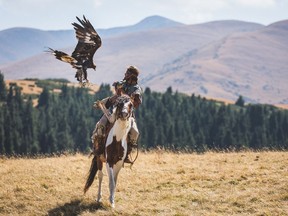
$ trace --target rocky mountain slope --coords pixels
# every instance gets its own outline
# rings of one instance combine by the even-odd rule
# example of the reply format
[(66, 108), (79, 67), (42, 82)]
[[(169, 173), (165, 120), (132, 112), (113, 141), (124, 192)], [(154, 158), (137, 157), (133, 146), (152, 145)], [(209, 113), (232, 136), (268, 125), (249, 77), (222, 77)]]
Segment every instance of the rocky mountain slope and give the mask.
[(236, 99), (241, 93), (248, 102), (277, 103), (288, 103), (287, 87), (288, 75), (288, 42), (287, 38), (288, 30), (288, 21), (282, 21), (259, 29), (253, 32), (235, 33), (206, 45), (188, 52), (172, 62), (167, 64), (156, 74), (145, 81), (145, 84), (153, 89), (160, 90), (164, 89), (169, 86), (172, 86), (180, 91), (189, 93), (193, 92), (210, 97), (217, 97), (229, 99)]
[[(288, 103), (287, 88), (285, 84), (288, 79), (287, 67), (288, 53), (288, 40), (286, 36), (288, 32), (288, 20), (265, 26), (259, 24), (239, 21), (218, 21), (194, 25), (185, 25), (154, 15), (132, 26), (109, 29), (98, 31), (104, 43), (94, 57), (97, 67), (96, 71), (87, 71), (91, 82), (96, 84), (109, 83), (122, 78), (126, 67), (131, 64), (139, 67), (141, 71), (140, 79), (142, 87), (149, 87), (153, 90), (164, 91), (170, 86), (175, 90), (189, 94), (193, 93), (208, 97), (224, 98), (231, 100), (236, 100), (240, 94), (249, 102), (272, 103)], [(74, 71), (69, 65), (56, 60), (51, 56), (40, 51), (39, 54), (25, 58), (18, 57), (18, 61), (11, 61), (0, 65), (0, 69), (7, 79), (38, 78), (66, 78), (74, 82)], [(64, 47), (63, 51), (73, 52), (75, 41), (66, 46), (51, 43), (60, 39), (57, 37), (50, 41), (45, 39), (45, 45), (58, 49)], [(12, 46), (13, 53), (18, 51)], [(4, 56), (1, 49), (0, 56)], [(0, 47), (4, 44), (0, 43)]]

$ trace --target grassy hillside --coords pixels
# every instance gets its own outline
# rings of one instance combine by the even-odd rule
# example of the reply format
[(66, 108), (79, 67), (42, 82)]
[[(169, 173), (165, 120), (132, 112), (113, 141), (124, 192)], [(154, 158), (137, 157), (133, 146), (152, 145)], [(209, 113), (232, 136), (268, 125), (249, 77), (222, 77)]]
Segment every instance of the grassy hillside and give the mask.
[[(78, 83), (73, 83), (68, 81), (66, 82), (62, 82), (55, 80), (7, 80), (5, 81), (8, 89), (9, 87), (9, 85), (12, 84), (18, 84), (16, 85), (22, 88), (22, 93), (28, 95), (39, 95), (43, 90), (43, 86), (49, 87), (53, 89), (54, 92), (59, 93), (60, 91), (60, 89), (63, 84), (67, 84), (67, 86), (72, 87), (80, 87), (82, 86)], [(90, 85), (86, 87), (88, 88), (90, 94), (93, 94), (98, 91), (99, 88), (100, 87), (94, 84), (88, 84)]]
[[(28, 80), (22, 79), (24, 80), (6, 80), (5, 82), (8, 90), (10, 85), (15, 84), (21, 88), (21, 91), (25, 98), (27, 98), (27, 96), (32, 96), (33, 98), (33, 105), (36, 106), (38, 102), (38, 96), (42, 93), (44, 86), (46, 87), (55, 93), (60, 93), (62, 89), (60, 89), (63, 84), (65, 84), (70, 87), (81, 88), (81, 86), (79, 83), (67, 82), (61, 82), (61, 80), (40, 80), (36, 79)], [(89, 86), (87, 86), (89, 93), (93, 95), (94, 94), (99, 90), (99, 86), (94, 84), (89, 84)]]
[(256, 152), (234, 153), (207, 153), (202, 155), (190, 154), (176, 154), (159, 150), (147, 153), (141, 152), (135, 165), (130, 170), (128, 166), (121, 170), (116, 195), (116, 209), (110, 209), (108, 201), (108, 180), (105, 170), (103, 193), (103, 203), (99, 204), (95, 202), (97, 190), (97, 180), (84, 197), (82, 190), (91, 159), (84, 155), (64, 156), (52, 158), (28, 159), (12, 159), (0, 158), (0, 215), (94, 215), (225, 215), (288, 215), (288, 174), (287, 166), (288, 156), (287, 152)]

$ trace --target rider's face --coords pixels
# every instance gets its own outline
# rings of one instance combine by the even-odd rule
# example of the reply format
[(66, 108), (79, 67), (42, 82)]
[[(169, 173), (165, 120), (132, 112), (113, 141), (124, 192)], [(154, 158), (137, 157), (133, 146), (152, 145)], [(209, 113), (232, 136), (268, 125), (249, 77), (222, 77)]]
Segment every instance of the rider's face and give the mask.
[(124, 76), (124, 80), (126, 80), (128, 77), (128, 73), (126, 72)]

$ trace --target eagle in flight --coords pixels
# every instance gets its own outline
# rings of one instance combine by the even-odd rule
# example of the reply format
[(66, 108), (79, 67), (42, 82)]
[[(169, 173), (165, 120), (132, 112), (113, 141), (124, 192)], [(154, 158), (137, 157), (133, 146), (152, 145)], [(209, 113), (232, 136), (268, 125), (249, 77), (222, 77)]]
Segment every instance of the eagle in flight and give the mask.
[(87, 69), (92, 68), (96, 71), (96, 66), (93, 61), (93, 57), (95, 53), (102, 43), (100, 37), (88, 19), (87, 20), (83, 14), (83, 20), (79, 19), (76, 15), (76, 17), (80, 24), (74, 22), (72, 24), (74, 27), (76, 35), (78, 42), (71, 56), (61, 51), (56, 50), (49, 48), (48, 52), (52, 53), (57, 59), (67, 63), (71, 64), (73, 68), (77, 69), (75, 77), (82, 85), (84, 85), (89, 82), (87, 78)]

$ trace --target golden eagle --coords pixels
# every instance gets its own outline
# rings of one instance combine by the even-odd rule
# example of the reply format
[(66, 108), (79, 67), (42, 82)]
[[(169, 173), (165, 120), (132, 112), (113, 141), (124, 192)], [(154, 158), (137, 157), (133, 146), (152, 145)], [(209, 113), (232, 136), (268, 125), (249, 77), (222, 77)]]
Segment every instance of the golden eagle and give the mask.
[(102, 42), (100, 37), (88, 19), (87, 20), (83, 14), (83, 20), (79, 19), (76, 15), (76, 17), (80, 24), (74, 22), (72, 24), (74, 27), (76, 35), (78, 42), (71, 56), (61, 51), (56, 50), (49, 48), (48, 52), (52, 53), (57, 59), (71, 64), (73, 68), (76, 68), (77, 70), (75, 77), (81, 84), (86, 84), (84, 83), (89, 82), (87, 78), (87, 69), (90, 68), (96, 69), (96, 66), (93, 61), (93, 57), (98, 48), (100, 47)]

